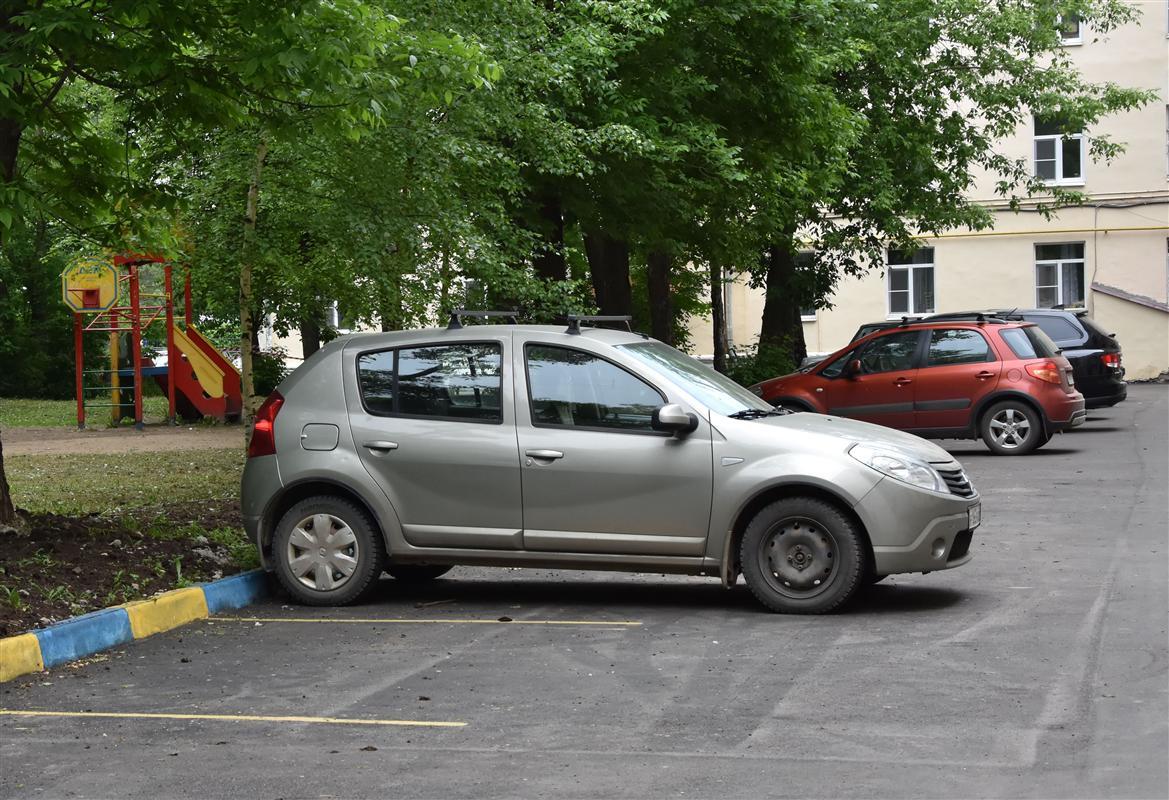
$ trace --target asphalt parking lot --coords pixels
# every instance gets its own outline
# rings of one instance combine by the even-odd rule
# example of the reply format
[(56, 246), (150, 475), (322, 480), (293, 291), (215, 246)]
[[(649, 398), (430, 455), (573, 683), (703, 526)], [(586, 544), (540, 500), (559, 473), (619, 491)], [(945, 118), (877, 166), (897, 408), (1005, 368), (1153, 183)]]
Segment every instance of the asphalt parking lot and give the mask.
[(426, 588), (404, 588), (387, 579), (374, 601), (346, 609), (312, 609), (271, 602), (145, 640), (86, 663), (4, 684), (0, 698), (0, 795), (7, 797), (479, 797), (483, 796), (1054, 797), (1169, 797), (1169, 558), (1169, 386), (1139, 385), (1119, 407), (1092, 412), (1087, 424), (1028, 457), (997, 458), (976, 442), (943, 442), (963, 462), (984, 499), (983, 525), (974, 537), (974, 561), (957, 571), (887, 578), (837, 616), (779, 616), (762, 612), (741, 583), (729, 592), (710, 579), (532, 570), (458, 569)]

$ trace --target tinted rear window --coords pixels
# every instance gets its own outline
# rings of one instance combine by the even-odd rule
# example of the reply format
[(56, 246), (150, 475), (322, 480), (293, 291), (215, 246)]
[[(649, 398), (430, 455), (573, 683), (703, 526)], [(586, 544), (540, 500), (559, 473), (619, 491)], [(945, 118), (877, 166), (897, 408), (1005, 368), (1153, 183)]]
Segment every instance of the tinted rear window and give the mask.
[(1035, 315), (1026, 317), (1027, 321), (1032, 322), (1039, 326), (1048, 337), (1057, 342), (1076, 343), (1080, 342), (1085, 338), (1084, 334), (1076, 324), (1066, 317), (1059, 315)]
[(1084, 326), (1093, 337), (1097, 337), (1105, 339), (1111, 339), (1111, 333), (1103, 328), (1089, 316), (1085, 315), (1082, 316), (1078, 315), (1077, 319), (1080, 324)]
[(1025, 327), (1004, 329), (1000, 330), (1000, 335), (1017, 357), (1023, 359), (1052, 357), (1058, 353), (1058, 348), (1052, 340), (1038, 327), (1030, 325)]

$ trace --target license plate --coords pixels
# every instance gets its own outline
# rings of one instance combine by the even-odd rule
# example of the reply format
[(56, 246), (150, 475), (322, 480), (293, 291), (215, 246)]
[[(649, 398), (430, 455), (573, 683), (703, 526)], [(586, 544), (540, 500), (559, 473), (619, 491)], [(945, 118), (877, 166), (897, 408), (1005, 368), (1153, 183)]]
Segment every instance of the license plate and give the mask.
[(977, 504), (967, 509), (968, 517), (968, 529), (972, 530), (979, 526), (981, 522), (981, 504)]

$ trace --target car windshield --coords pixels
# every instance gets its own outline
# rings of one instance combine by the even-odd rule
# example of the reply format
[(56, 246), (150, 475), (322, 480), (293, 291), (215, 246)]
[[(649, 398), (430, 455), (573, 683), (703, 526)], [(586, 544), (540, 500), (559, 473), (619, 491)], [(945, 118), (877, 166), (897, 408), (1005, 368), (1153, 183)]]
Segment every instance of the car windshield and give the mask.
[(731, 380), (695, 359), (661, 342), (649, 341), (617, 346), (624, 352), (653, 369), (668, 376), (711, 410), (723, 416), (750, 409), (769, 411), (773, 407)]

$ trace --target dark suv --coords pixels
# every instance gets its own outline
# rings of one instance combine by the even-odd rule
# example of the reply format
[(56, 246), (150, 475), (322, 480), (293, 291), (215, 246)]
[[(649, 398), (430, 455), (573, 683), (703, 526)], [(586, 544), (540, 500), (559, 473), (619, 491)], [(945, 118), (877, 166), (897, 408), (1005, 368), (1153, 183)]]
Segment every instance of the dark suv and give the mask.
[(1113, 333), (1106, 332), (1085, 310), (1045, 309), (1016, 309), (991, 310), (980, 312), (962, 312), (931, 315), (929, 320), (975, 320), (980, 316), (992, 316), (1003, 319), (1024, 321), (1036, 324), (1052, 339), (1072, 365), (1076, 388), (1084, 395), (1087, 408), (1112, 406), (1126, 399), (1127, 394), (1121, 348)]
[(1044, 445), (1055, 433), (1081, 425), (1086, 417), (1083, 396), (1076, 390), (1070, 364), (1047, 335), (1035, 324), (984, 317), (981, 321), (955, 320), (910, 321), (872, 333), (830, 355), (810, 370), (765, 381), (750, 389), (774, 406), (859, 419), (933, 438), (980, 438), (996, 454), (1023, 454)]

